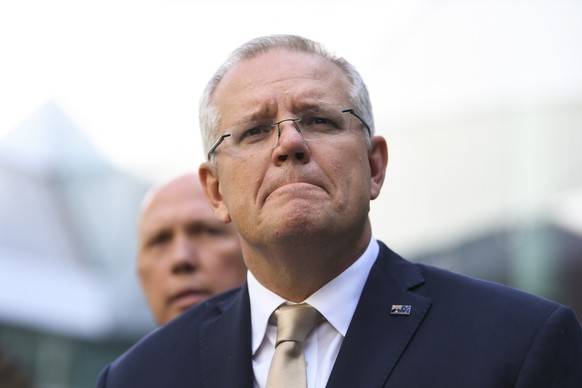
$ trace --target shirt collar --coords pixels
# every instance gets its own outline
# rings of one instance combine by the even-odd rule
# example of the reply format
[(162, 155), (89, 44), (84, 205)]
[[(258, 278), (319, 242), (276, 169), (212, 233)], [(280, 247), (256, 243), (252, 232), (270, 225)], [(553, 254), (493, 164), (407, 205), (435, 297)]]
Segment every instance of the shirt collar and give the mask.
[[(325, 318), (341, 335), (345, 336), (369, 273), (379, 252), (379, 246), (376, 239), (372, 238), (365, 252), (349, 267), (305, 300), (309, 304), (316, 308)], [(269, 319), (273, 311), (279, 306), (287, 301), (263, 286), (249, 270), (247, 276), (251, 310), (252, 338), (252, 351), (254, 355), (262, 342), (265, 335)]]

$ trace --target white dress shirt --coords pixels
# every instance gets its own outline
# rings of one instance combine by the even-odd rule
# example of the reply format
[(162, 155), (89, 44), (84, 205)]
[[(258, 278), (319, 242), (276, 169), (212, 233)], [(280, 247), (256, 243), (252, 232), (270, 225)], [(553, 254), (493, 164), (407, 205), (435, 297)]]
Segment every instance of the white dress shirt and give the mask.
[[(379, 246), (376, 239), (372, 238), (366, 250), (361, 257), (342, 273), (314, 293), (304, 301), (317, 309), (325, 317), (324, 321), (311, 332), (304, 343), (305, 356), (307, 367), (307, 387), (312, 388), (324, 388), (328, 380), (357, 305), (366, 280), (379, 252)], [(249, 271), (247, 276), (251, 310), (253, 366), (254, 378), (254, 388), (265, 388), (272, 357), (274, 353), (277, 328), (269, 319), (274, 310), (282, 304), (289, 302), (262, 286)]]

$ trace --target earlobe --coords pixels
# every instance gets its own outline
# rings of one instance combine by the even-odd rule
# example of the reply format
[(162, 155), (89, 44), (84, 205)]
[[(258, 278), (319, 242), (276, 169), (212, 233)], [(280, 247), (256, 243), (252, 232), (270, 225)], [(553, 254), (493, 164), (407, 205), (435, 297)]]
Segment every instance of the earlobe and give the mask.
[(374, 136), (371, 140), (371, 145), (369, 155), (369, 160), (371, 176), (371, 184), (370, 199), (373, 200), (379, 196), (385, 177), (388, 161), (388, 149), (386, 140), (380, 136)]
[(220, 184), (217, 173), (210, 162), (203, 162), (199, 168), (199, 178), (210, 206), (219, 220), (225, 223), (231, 222), (231, 219), (221, 191)]

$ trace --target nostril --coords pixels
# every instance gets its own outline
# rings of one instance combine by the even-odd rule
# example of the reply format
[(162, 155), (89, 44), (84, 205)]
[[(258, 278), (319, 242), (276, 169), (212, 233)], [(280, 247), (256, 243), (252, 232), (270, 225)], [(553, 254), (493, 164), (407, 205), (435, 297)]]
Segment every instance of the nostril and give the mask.
[(174, 266), (173, 271), (174, 274), (185, 274), (194, 272), (195, 268), (191, 263), (183, 262)]
[(278, 158), (279, 161), (283, 161), (287, 160), (287, 155), (280, 155)]
[(305, 154), (302, 152), (297, 152), (295, 155), (295, 156), (297, 160), (301, 160), (304, 158)]

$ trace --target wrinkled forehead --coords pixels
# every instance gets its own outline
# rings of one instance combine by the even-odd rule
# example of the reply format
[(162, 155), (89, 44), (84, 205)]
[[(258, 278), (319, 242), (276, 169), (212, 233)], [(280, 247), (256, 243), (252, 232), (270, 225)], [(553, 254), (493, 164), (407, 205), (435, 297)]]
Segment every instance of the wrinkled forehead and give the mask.
[(227, 72), (217, 87), (213, 97), (213, 102), (222, 117), (235, 113), (239, 116), (243, 111), (245, 115), (272, 115), (274, 111), (282, 106), (291, 111), (306, 109), (321, 103), (330, 104), (345, 105), (349, 98), (350, 83), (344, 71), (337, 65), (328, 59), (318, 54), (308, 53), (287, 49), (278, 48), (261, 53), (234, 66)]

